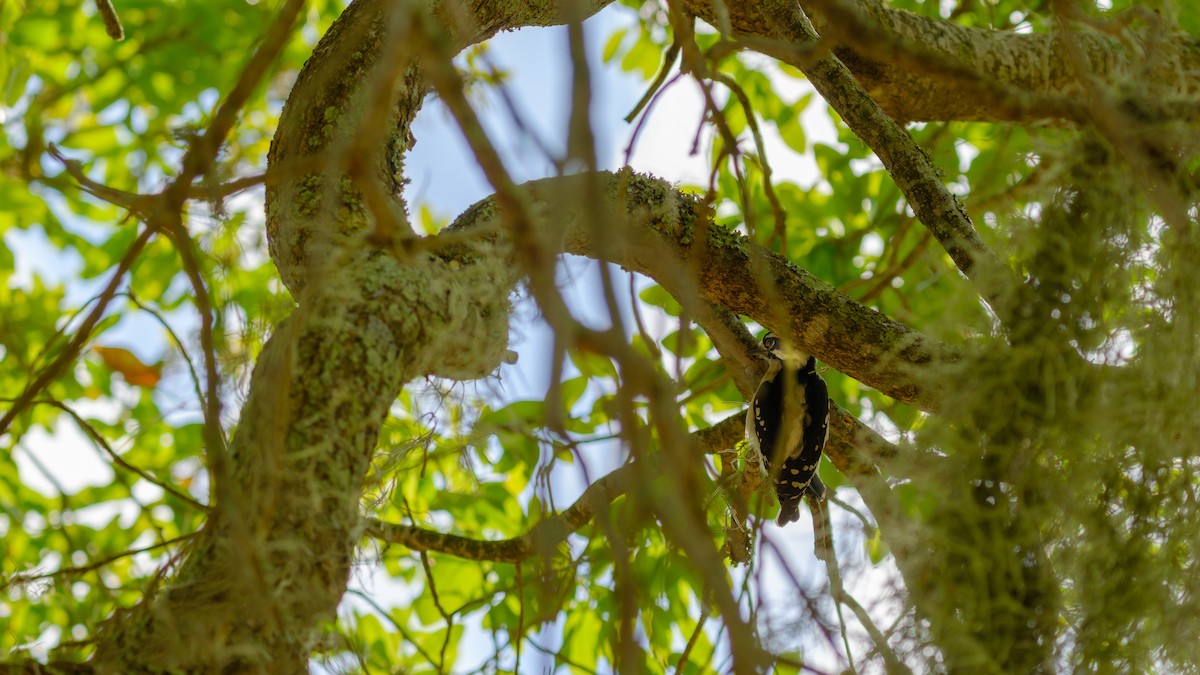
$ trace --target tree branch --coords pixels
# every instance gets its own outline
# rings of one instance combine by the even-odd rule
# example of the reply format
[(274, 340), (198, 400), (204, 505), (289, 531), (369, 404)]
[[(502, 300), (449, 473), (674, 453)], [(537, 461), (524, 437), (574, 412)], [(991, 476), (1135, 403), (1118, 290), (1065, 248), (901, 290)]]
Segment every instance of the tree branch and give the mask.
[[(551, 551), (569, 536), (590, 522), (600, 510), (638, 485), (640, 472), (643, 476), (653, 476), (661, 472), (665, 457), (659, 452), (634, 462), (613, 471), (592, 483), (570, 507), (558, 514), (540, 521), (523, 535), (502, 540), (483, 540), (431, 530), (414, 525), (390, 523), (373, 518), (366, 519), (366, 535), (384, 542), (401, 545), (416, 551), (433, 551), (466, 559), (516, 563)], [(853, 479), (863, 475), (879, 475), (874, 459), (886, 460), (897, 455), (899, 449), (835, 404), (831, 409), (830, 439), (825, 453), (841, 471)], [(715, 454), (734, 447), (744, 438), (744, 413), (739, 412), (710, 427), (691, 433), (699, 454)]]
[[(640, 482), (638, 474), (651, 475), (660, 472), (664, 463), (662, 454), (653, 454), (645, 460), (633, 462), (611, 472), (592, 483), (574, 503), (561, 513), (540, 521), (523, 535), (503, 540), (491, 541), (438, 532), (413, 525), (389, 523), (372, 518), (367, 520), (366, 535), (388, 543), (399, 544), (416, 551), (433, 551), (467, 559), (511, 563), (517, 563), (537, 555), (550, 553), (571, 534), (592, 521), (599, 509), (605, 508), (617, 498), (635, 488)], [(730, 418), (727, 422), (740, 420)]]
[[(887, 113), (901, 122), (918, 120), (1007, 121), (1030, 122), (1048, 118), (1075, 117), (1074, 106), (1062, 98), (1072, 96), (1079, 85), (1067, 63), (1063, 43), (1055, 34), (1019, 33), (963, 25), (898, 9), (878, 0), (807, 0), (803, 4), (823, 38), (832, 40), (834, 53)], [(1078, 32), (1091, 71), (1101, 81), (1115, 87), (1134, 73), (1145, 73), (1141, 80), (1160, 94), (1151, 97), (1160, 100), (1185, 97), (1200, 89), (1200, 43), (1184, 34), (1161, 36), (1158, 41), (1165, 54), (1153, 60), (1133, 61), (1138, 51), (1096, 31)], [(729, 13), (718, 17), (715, 5), (707, 0), (686, 0), (687, 9), (714, 26), (729, 25), (735, 33), (773, 39), (775, 9), (752, 11), (748, 3), (725, 3)], [(754, 40), (755, 48), (804, 70), (804, 49), (797, 50), (795, 42), (781, 38), (775, 47)], [(963, 85), (975, 87), (953, 73), (986, 73), (986, 80), (1009, 93), (1002, 97), (964, 95)], [(1114, 27), (1129, 23), (1126, 16), (1112, 21)], [(857, 17), (847, 20), (847, 10)]]
[[(408, 128), (428, 88), (416, 63), (399, 72), (395, 63), (379, 63), (383, 44), (412, 28), (389, 13), (414, 9), (385, 0), (360, 0), (350, 5), (323, 39), (294, 87), (272, 146), (271, 168), (299, 165), (312, 156), (331, 160), (323, 169), (268, 182), (268, 232), (273, 260), (301, 306), (276, 328), (256, 364), (249, 394), (228, 452), (230, 500), (219, 500), (167, 589), (109, 620), (97, 634), (97, 661), (118, 671), (253, 669), (268, 661), (277, 670), (302, 670), (312, 631), (332, 616), (345, 590), (355, 547), (360, 541), (359, 492), (387, 412), (404, 383), (431, 372), (463, 380), (488, 374), (501, 362), (507, 345), (509, 293), (522, 276), (516, 242), (490, 200), (473, 206), (462, 219), (481, 228), (383, 249), (369, 243), (373, 213), (340, 156), (380, 96), (370, 88), (380, 68), (402, 73), (390, 98), (397, 105), (383, 143), (356, 176), (377, 180), (399, 207)], [(620, 260), (628, 269), (647, 270), (678, 298), (702, 298), (796, 335), (799, 344), (832, 365), (916, 406), (935, 410), (941, 399), (936, 366), (957, 357), (957, 352), (881, 316), (779, 258), (752, 252), (742, 237), (712, 225), (704, 205), (658, 181), (625, 172), (555, 179), (512, 188), (528, 194), (528, 224), (553, 253), (569, 251)], [(728, 581), (696, 508), (703, 498), (690, 491), (650, 501), (672, 539), (685, 546), (720, 605), (741, 670), (760, 662), (757, 643), (727, 588)], [(420, 21), (437, 23), (444, 43), (413, 42), (444, 56), (506, 28), (561, 22), (560, 6), (534, 3), (479, 3), (464, 17), (459, 4), (434, 5)], [(636, 393), (650, 398), (652, 422), (664, 453), (688, 452), (671, 384), (656, 374), (619, 336), (590, 332), (574, 336), (615, 357), (621, 369), (627, 404)], [(640, 436), (631, 427), (629, 440), (639, 463), (647, 460), (648, 433)], [(621, 229), (605, 249), (596, 243), (594, 222)], [(756, 287), (766, 276), (784, 305), (776, 308)], [(568, 529), (589, 511), (582, 505), (561, 524)], [(597, 204), (579, 200), (590, 188), (603, 197)], [(727, 424), (740, 439), (740, 419)]]
[[(1001, 314), (1021, 287), (1014, 275), (987, 246), (956, 199), (942, 183), (930, 159), (911, 138), (867, 93), (847, 68), (831, 53), (805, 60), (800, 66), (814, 86), (851, 129), (879, 158), (923, 224), (934, 234), (959, 270), (973, 283), (980, 295)], [(806, 16), (795, 3), (774, 0), (760, 3), (731, 3), (728, 7), (734, 28), (789, 45), (805, 47), (819, 44), (818, 36)], [(712, 12), (702, 3), (694, 3), (701, 16)]]
[[(653, 278), (677, 298), (685, 299), (698, 293), (701, 300), (750, 317), (780, 332), (792, 335), (799, 346), (845, 374), (915, 407), (932, 412), (940, 408), (943, 393), (939, 378), (941, 366), (958, 360), (960, 353), (861, 304), (776, 254), (757, 248), (741, 234), (707, 224), (704, 204), (657, 179), (622, 170), (615, 174), (581, 175), (535, 180), (521, 186), (542, 224), (555, 234), (545, 239), (562, 242), (561, 251), (597, 258), (597, 248), (577, 198), (580, 180), (600, 180), (605, 204), (588, 205), (626, 214), (626, 224), (606, 242), (610, 262)], [(480, 227), (481, 236), (497, 241), (498, 206), (493, 198), (487, 198), (466, 209), (446, 232), (454, 238)], [(772, 296), (758, 289), (764, 278), (775, 287)], [(437, 250), (437, 237), (426, 244)], [(739, 352), (731, 341), (726, 351)]]
[(32, 659), (27, 659), (22, 661), (7, 663), (0, 663), (0, 675), (90, 675), (99, 671), (93, 665), (86, 663), (80, 663), (65, 661), (56, 661), (44, 664)]
[(38, 372), (15, 399), (10, 407), (0, 419), (0, 435), (6, 431), (19, 414), (25, 411), (38, 395), (66, 370), (67, 366), (73, 363), (88, 341), (125, 279), (125, 275), (133, 266), (141, 252), (158, 230), (152, 225), (145, 228), (131, 244), (116, 266), (108, 283), (99, 295), (95, 306), (75, 330), (72, 338), (55, 358)]
[[(915, 76), (928, 78), (936, 88), (954, 91), (958, 99), (970, 100), (997, 120), (1032, 120), (1048, 118), (1081, 122), (1087, 120), (1087, 112), (1077, 98), (1064, 91), (1054, 93), (1018, 86), (994, 75), (994, 71), (977, 71), (972, 60), (964, 61), (959, 54), (948, 54), (944, 43), (939, 51), (929, 47), (929, 39), (913, 40), (885, 28), (881, 21), (858, 10), (860, 6), (875, 10), (874, 16), (884, 18), (902, 14), (900, 10), (889, 10), (879, 3), (865, 2), (858, 5), (842, 0), (809, 0), (814, 15), (825, 19), (818, 24), (818, 30), (825, 39), (833, 39), (836, 44), (854, 46), (835, 48), (834, 53), (849, 67), (847, 60), (900, 67)], [(1004, 34), (967, 28), (951, 23), (927, 19), (921, 25), (935, 40), (973, 39)], [(912, 118), (901, 116), (902, 123)], [(1046, 73), (1044, 66), (1037, 72)]]

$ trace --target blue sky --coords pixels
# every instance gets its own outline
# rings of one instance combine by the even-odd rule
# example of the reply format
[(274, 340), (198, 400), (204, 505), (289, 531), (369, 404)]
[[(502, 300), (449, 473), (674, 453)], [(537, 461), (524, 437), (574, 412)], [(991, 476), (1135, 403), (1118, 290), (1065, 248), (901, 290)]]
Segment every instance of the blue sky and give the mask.
[[(488, 56), (494, 64), (510, 74), (506, 87), (523, 120), (553, 150), (565, 146), (571, 79), (566, 28), (539, 28), (503, 34), (491, 41)], [(417, 142), (407, 159), (408, 187), (406, 191), (412, 214), (425, 204), (439, 217), (449, 220), (473, 202), (492, 193), (457, 128), (438, 100), (430, 99), (412, 129)], [(586, 22), (587, 48), (592, 66), (594, 131), (601, 168), (613, 169), (621, 166), (633, 126), (622, 121), (646, 88), (640, 77), (622, 72), (616, 64), (601, 64), (599, 55), (611, 31), (634, 22), (632, 10), (615, 6)], [(695, 84), (685, 78), (661, 98), (632, 155), (631, 166), (676, 182), (705, 183), (707, 147), (704, 143), (698, 156), (688, 155), (701, 117), (700, 99)], [(502, 368), (498, 386), (488, 388), (500, 406), (506, 401), (544, 398), (548, 377), (551, 334), (527, 300), (515, 313), (524, 319), (513, 324), (511, 347), (519, 352), (518, 364)], [(84, 484), (108, 483), (112, 472), (74, 428), (63, 424), (56, 434), (33, 433), (21, 445), (41, 457), (68, 491)], [(472, 98), (514, 178), (519, 182), (552, 174), (555, 169), (531, 140), (521, 133), (498, 96), (475, 94)], [(559, 272), (567, 300), (578, 318), (589, 323), (606, 322), (606, 306), (599, 292), (597, 263), (568, 259)], [(48, 244), (35, 230), (4, 238), (14, 249), (23, 277), (35, 272), (48, 281), (69, 281), (75, 264)], [(158, 361), (169, 347), (160, 327), (145, 316), (124, 321), (101, 339), (100, 344), (130, 347), (146, 361)], [(812, 557), (811, 528), (806, 520), (774, 536), (790, 566), (808, 583), (818, 584), (825, 573)], [(812, 160), (788, 152), (770, 126), (764, 127), (777, 177), (811, 185), (816, 175)], [(619, 448), (598, 446), (588, 459), (590, 476), (596, 477), (624, 461)], [(821, 106), (812, 106), (803, 118), (810, 138), (830, 142), (832, 130)], [(191, 385), (179, 371), (165, 379), (161, 389), (170, 396), (191, 397)], [(584, 486), (580, 477), (563, 477), (555, 488), (560, 504), (567, 504)], [(773, 554), (762, 556), (764, 584), (786, 584)], [(68, 283), (71, 298), (78, 304), (95, 292), (94, 284)], [(181, 311), (174, 316), (177, 332), (184, 336), (194, 331), (195, 317)], [(675, 328), (648, 312), (651, 334), (658, 336)], [(364, 584), (366, 589), (400, 591), (377, 574)], [(776, 78), (780, 89), (797, 96), (806, 89), (802, 83)], [(48, 487), (26, 460), (18, 458), (32, 485)], [(796, 607), (770, 602), (767, 611), (789, 613)], [(522, 665), (536, 666), (534, 658)]]

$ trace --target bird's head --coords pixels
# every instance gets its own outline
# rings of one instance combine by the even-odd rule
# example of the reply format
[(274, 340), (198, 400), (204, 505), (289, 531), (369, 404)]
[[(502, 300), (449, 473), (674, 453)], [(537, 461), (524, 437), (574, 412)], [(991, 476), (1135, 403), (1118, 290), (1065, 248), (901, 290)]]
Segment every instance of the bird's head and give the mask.
[(785, 345), (781, 338), (769, 330), (762, 338), (762, 345), (765, 351), (771, 356), (782, 361), (792, 367), (804, 370), (815, 370), (815, 358), (799, 350), (793, 345)]
[(768, 331), (762, 338), (762, 345), (765, 350), (772, 355), (778, 358), (782, 358), (780, 351), (782, 347), (782, 342), (780, 338), (772, 332)]

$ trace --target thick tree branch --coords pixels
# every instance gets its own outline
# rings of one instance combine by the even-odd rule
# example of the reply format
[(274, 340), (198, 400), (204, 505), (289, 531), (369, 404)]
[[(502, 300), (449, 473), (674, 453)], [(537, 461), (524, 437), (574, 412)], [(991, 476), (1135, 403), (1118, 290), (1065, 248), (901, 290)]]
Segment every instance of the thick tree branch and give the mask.
[[(879, 0), (813, 0), (801, 3), (811, 14), (820, 35), (833, 39), (832, 50), (885, 111), (896, 120), (1034, 121), (1045, 118), (1076, 117), (1074, 105), (1062, 99), (1074, 95), (1080, 86), (1069, 65), (1062, 40), (1053, 34), (1018, 33), (970, 27), (897, 9)], [(1077, 32), (1091, 73), (1114, 88), (1133, 79), (1159, 93), (1147, 97), (1158, 101), (1182, 100), (1200, 89), (1200, 41), (1188, 35), (1155, 35), (1157, 54), (1139, 56), (1139, 50), (1096, 31)], [(756, 48), (804, 70), (806, 52), (796, 50), (796, 42), (774, 34), (780, 4), (764, 3), (764, 11), (753, 11), (752, 3), (713, 3), (708, 0), (686, 0), (688, 10), (716, 27), (727, 23), (736, 34), (777, 40), (777, 46), (755, 42)], [(1006, 89), (1011, 95), (964, 96), (963, 86), (978, 90), (960, 75), (977, 73), (991, 82), (994, 94)], [(1144, 31), (1161, 31), (1150, 20)], [(718, 16), (717, 6), (728, 11)]]
[[(323, 274), (324, 266), (346, 248), (360, 247), (378, 215), (364, 204), (363, 193), (381, 192), (392, 197), (395, 217), (403, 217), (404, 155), (413, 139), (409, 128), (431, 86), (415, 62), (437, 58), (423, 37), (400, 54), (408, 63), (403, 69), (382, 59), (385, 45), (395, 40), (411, 40), (420, 26), (437, 26), (439, 51), (450, 54), (494, 36), (499, 31), (521, 27), (560, 25), (567, 19), (559, 3), (518, 2), (475, 2), (468, 7), (456, 2), (395, 2), (391, 0), (356, 0), (334, 23), (297, 79), (296, 85), (284, 108), (269, 156), (270, 166), (297, 165), (314, 156), (326, 158), (324, 170), (267, 185), (267, 231), (271, 253), (285, 284), (297, 298), (312, 276)], [(355, 142), (366, 119), (386, 119), (385, 130), (371, 129), (382, 141), (376, 148), (362, 148)], [(584, 0), (572, 10), (580, 20), (606, 6), (612, 0)], [(394, 81), (395, 91), (383, 97), (372, 84)], [(373, 106), (385, 106), (388, 114), (379, 116)], [(392, 78), (379, 76), (380, 70), (399, 74)], [(349, 163), (361, 168), (351, 173)], [(339, 227), (327, 226), (337, 220)]]
[[(345, 590), (354, 548), (360, 540), (359, 494), (386, 412), (405, 381), (433, 372), (464, 380), (488, 374), (500, 363), (506, 349), (509, 292), (523, 275), (514, 242), (489, 201), (474, 206), (463, 218), (482, 227), (429, 240), (406, 240), (390, 251), (375, 247), (368, 238), (383, 214), (378, 195), (391, 195), (399, 218), (402, 162), (410, 124), (427, 90), (418, 67), (379, 62), (385, 46), (427, 20), (439, 25), (444, 43), (406, 42), (403, 58), (449, 55), (502, 29), (562, 21), (555, 5), (480, 3), (464, 14), (459, 5), (418, 6), (381, 0), (360, 0), (349, 7), (320, 43), (290, 97), (271, 151), (272, 167), (301, 165), (314, 156), (331, 160), (325, 169), (268, 184), (268, 232), (273, 258), (301, 307), (277, 328), (258, 360), (242, 419), (228, 452), (229, 500), (219, 500), (168, 589), (110, 620), (97, 635), (97, 661), (117, 671), (255, 669), (268, 660), (276, 670), (301, 670), (308, 656), (308, 636), (332, 615)], [(714, 226), (700, 204), (659, 181), (625, 174), (592, 174), (528, 185), (528, 223), (554, 252), (606, 253), (629, 268), (653, 274), (678, 298), (701, 297), (796, 336), (796, 342), (832, 365), (898, 398), (928, 410), (939, 407), (938, 364), (957, 358), (957, 353), (858, 304), (782, 259), (752, 252), (744, 239)], [(624, 351), (616, 356), (631, 392), (649, 396), (659, 438), (668, 452), (683, 448), (671, 387), (645, 373)], [(380, 104), (390, 106), (388, 130), (376, 155), (356, 158), (356, 171), (343, 154)], [(699, 551), (712, 544), (697, 531), (683, 531), (695, 494), (653, 503), (675, 527), (672, 536)], [(731, 597), (721, 596), (721, 606), (745, 670), (757, 663), (756, 648)], [(599, 188), (604, 216), (581, 214), (583, 180)], [(597, 245), (590, 221), (621, 228), (605, 249)], [(704, 578), (717, 592), (726, 581), (718, 562), (705, 559)], [(775, 307), (755, 288), (767, 277), (785, 306)], [(395, 95), (382, 96), (372, 87), (379, 82), (396, 82)]]
[[(1026, 93), (1027, 99), (1006, 106), (1004, 98), (962, 96), (960, 89), (944, 86), (944, 69), (926, 69), (906, 58), (894, 65), (876, 55), (861, 51), (865, 58), (849, 56), (860, 47), (848, 45), (836, 51), (868, 89), (886, 109), (900, 120), (944, 119), (1029, 122), (1048, 117), (1073, 117), (1077, 107), (1053, 99), (1077, 95), (1081, 86), (1095, 86), (1078, 82), (1061, 35), (1022, 33), (968, 27), (893, 8), (880, 0), (855, 0), (854, 4), (901, 43), (919, 46), (919, 52), (931, 54), (935, 63), (954, 64), (1002, 86)], [(1146, 89), (1146, 99), (1166, 103), (1190, 100), (1200, 89), (1200, 40), (1185, 34), (1165, 34), (1160, 18), (1137, 7), (1110, 20), (1096, 22), (1097, 31), (1083, 26), (1070, 37), (1078, 42), (1090, 73), (1109, 90), (1117, 91), (1133, 80)], [(1176, 108), (1176, 114), (1194, 116), (1194, 106)], [(820, 0), (825, 6), (837, 0)], [(1130, 31), (1130, 23), (1142, 24)]]
[[(401, 261), (364, 243), (371, 224), (361, 193), (338, 160), (311, 173), (283, 176), (268, 189), (268, 227), (274, 262), (300, 302), (300, 308), (277, 328), (258, 359), (239, 428), (228, 450), (228, 500), (219, 500), (167, 589), (110, 619), (97, 633), (97, 662), (116, 672), (257, 670), (268, 662), (276, 672), (300, 672), (308, 659), (312, 633), (331, 617), (345, 590), (361, 523), (358, 511), (361, 488), (387, 410), (405, 381), (433, 372), (466, 379), (489, 374), (505, 355), (508, 297), (520, 273), (511, 266), (512, 251), (488, 246), (472, 249), (475, 263), (457, 270), (441, 258), (419, 252)], [(409, 24), (388, 11), (426, 11), (426, 5), (359, 0), (346, 10), (319, 45), (292, 92), (272, 148), (271, 166), (304, 166), (311, 156), (333, 159), (359, 129), (376, 98), (395, 106), (390, 129), (367, 173), (394, 197), (400, 214), (401, 156), (408, 143), (407, 128), (425, 92), (416, 68), (404, 68), (396, 97), (378, 97), (371, 89), (379, 68), (394, 69), (395, 64), (377, 64), (381, 44)], [(460, 49), (501, 29), (560, 21), (555, 5), (480, 5), (478, 16), (461, 16), (456, 5), (433, 9)]]
[[(697, 321), (711, 338), (726, 367), (730, 372), (744, 398), (748, 401), (754, 393), (765, 370), (765, 361), (755, 356), (762, 349), (737, 316), (723, 307), (703, 302), (702, 310), (696, 317)], [(877, 473), (879, 464), (897, 456), (899, 449), (834, 402), (831, 409), (830, 435), (825, 454), (837, 468), (852, 479), (860, 474)]]
[[(994, 31), (983, 31), (921, 17), (874, 2), (853, 3), (846, 0), (810, 0), (806, 4), (822, 37), (839, 45), (833, 51), (869, 92), (876, 83), (862, 77), (850, 64), (858, 63), (868, 72), (881, 65), (892, 70), (903, 69), (907, 74), (928, 78), (929, 85), (940, 91), (954, 91), (958, 100), (966, 100), (996, 120), (1031, 120), (1050, 118), (1082, 122), (1087, 119), (1086, 109), (1078, 99), (1065, 91), (1049, 93), (1030, 87), (1028, 82), (1019, 85), (995, 76), (995, 71), (981, 71), (974, 68), (975, 63), (946, 53), (962, 44), (964, 39), (988, 37), (1005, 34)], [(901, 20), (910, 17), (924, 19), (920, 25), (941, 49), (931, 48), (929, 39), (914, 40), (895, 30), (889, 30), (882, 21), (895, 17), (902, 27)], [(876, 103), (902, 123), (912, 118), (896, 114), (885, 104), (896, 98), (884, 99), (875, 95)], [(875, 11), (872, 17), (858, 10), (860, 4)], [(1028, 55), (1022, 55), (1018, 65), (1028, 66), (1030, 62)], [(1047, 70), (1039, 63), (1034, 72), (1043, 76)], [(1012, 64), (1002, 72), (1013, 73)], [(905, 82), (918, 87), (918, 82)]]
[[(588, 206), (625, 212), (629, 224), (608, 234), (610, 259), (628, 270), (648, 275), (679, 299), (698, 292), (701, 299), (755, 319), (781, 333), (792, 335), (801, 348), (850, 376), (893, 397), (927, 411), (936, 411), (941, 406), (942, 392), (939, 376), (942, 365), (958, 360), (959, 350), (939, 343), (860, 304), (819, 279), (778, 256), (755, 247), (744, 237), (721, 227), (705, 226), (706, 211), (702, 203), (656, 179), (626, 172), (542, 179), (522, 185), (546, 227), (552, 227), (565, 252), (594, 257), (598, 248), (587, 227), (577, 195), (580, 180), (603, 180), (606, 203)], [(450, 228), (454, 235), (476, 227), (492, 233), (498, 216), (496, 203), (489, 197), (466, 210)], [(775, 287), (771, 295), (762, 290), (759, 282), (764, 278)]]

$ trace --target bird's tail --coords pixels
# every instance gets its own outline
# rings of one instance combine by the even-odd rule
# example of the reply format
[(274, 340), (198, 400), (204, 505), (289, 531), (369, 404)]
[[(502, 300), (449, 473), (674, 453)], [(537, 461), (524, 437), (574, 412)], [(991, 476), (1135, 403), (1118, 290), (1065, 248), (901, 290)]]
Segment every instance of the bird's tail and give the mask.
[(796, 522), (799, 518), (799, 511), (800, 497), (797, 497), (793, 500), (789, 500), (780, 503), (780, 511), (776, 520), (777, 525), (781, 527), (786, 525), (791, 522)]

